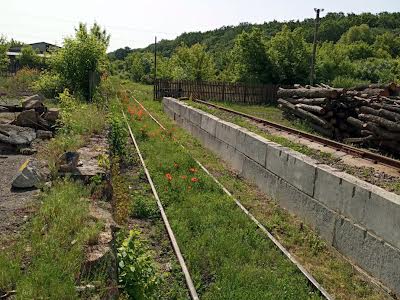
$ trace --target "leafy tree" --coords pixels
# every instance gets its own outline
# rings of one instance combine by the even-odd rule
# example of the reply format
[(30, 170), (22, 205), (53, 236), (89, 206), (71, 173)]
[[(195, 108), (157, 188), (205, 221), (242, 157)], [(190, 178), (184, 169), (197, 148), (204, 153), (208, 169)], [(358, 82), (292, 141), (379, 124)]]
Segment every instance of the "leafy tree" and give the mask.
[(37, 68), (41, 66), (42, 64), (40, 57), (38, 55), (33, 48), (29, 45), (26, 45), (21, 48), (21, 54), (18, 58), (19, 64), (23, 67), (33, 68)]
[(107, 64), (107, 59), (106, 50), (109, 38), (104, 38), (107, 36), (103, 30), (100, 36), (96, 33), (98, 29), (93, 30), (93, 28), (89, 31), (85, 24), (80, 24), (75, 33), (75, 37), (65, 38), (63, 47), (55, 52), (51, 57), (51, 61), (50, 63), (54, 71), (59, 75), (61, 79), (71, 91), (81, 94), (85, 99), (89, 100), (91, 94), (89, 81), (91, 75), (96, 74), (100, 75), (105, 72)]
[(370, 28), (367, 24), (362, 24), (360, 25), (351, 27), (347, 32), (343, 34), (340, 40), (340, 42), (346, 44), (350, 44), (356, 42), (364, 42), (368, 44), (369, 44), (373, 43), (374, 39), (374, 37)]
[(232, 53), (233, 69), (234, 74), (233, 75), (236, 81), (258, 83), (269, 83), (272, 79), (272, 64), (266, 50), (266, 43), (264, 33), (259, 29), (254, 29), (249, 32), (245, 31), (237, 37)]
[(206, 52), (206, 47), (200, 44), (196, 44), (189, 48), (185, 45), (182, 45), (178, 48), (176, 50), (171, 59), (171, 66), (172, 70), (171, 74), (172, 78), (176, 79), (193, 80), (213, 80), (215, 77), (216, 71), (214, 62), (212, 56)]
[(377, 36), (373, 45), (376, 50), (376, 51), (381, 50), (386, 51), (390, 56), (394, 58), (399, 56), (400, 54), (400, 36), (394, 34), (390, 32), (386, 32), (382, 34)]
[(277, 78), (278, 82), (286, 84), (297, 83), (303, 83), (308, 81), (309, 75), (310, 58), (311, 56), (310, 47), (306, 42), (302, 34), (301, 29), (296, 29), (292, 31), (285, 25), (282, 30), (271, 39), (268, 46), (268, 53), (273, 63), (275, 75)]
[(5, 37), (0, 35), (0, 72), (3, 72), (7, 70), (8, 68), (9, 62), (9, 58), (7, 55), (7, 51), (9, 47), (9, 45), (8, 45)]
[(323, 82), (331, 82), (335, 78), (339, 76), (351, 76), (354, 72), (354, 68), (347, 54), (347, 50), (345, 45), (339, 44), (335, 44), (332, 42), (325, 42), (319, 47), (317, 52), (316, 71), (316, 77), (318, 81)]

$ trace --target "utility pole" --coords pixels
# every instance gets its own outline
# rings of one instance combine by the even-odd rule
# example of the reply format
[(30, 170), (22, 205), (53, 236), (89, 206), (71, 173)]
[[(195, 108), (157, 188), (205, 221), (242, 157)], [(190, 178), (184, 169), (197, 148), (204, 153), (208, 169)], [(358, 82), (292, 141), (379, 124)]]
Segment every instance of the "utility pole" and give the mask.
[(157, 71), (157, 36), (155, 36), (154, 53), (154, 99), (155, 101), (157, 97), (156, 93), (157, 93), (156, 89)]
[(310, 81), (310, 85), (312, 85), (314, 84), (315, 76), (315, 67), (316, 57), (317, 47), (318, 33), (320, 21), (320, 13), (324, 11), (324, 9), (320, 9), (314, 8), (315, 13), (316, 11), (315, 28), (314, 32), (313, 51), (311, 61)]

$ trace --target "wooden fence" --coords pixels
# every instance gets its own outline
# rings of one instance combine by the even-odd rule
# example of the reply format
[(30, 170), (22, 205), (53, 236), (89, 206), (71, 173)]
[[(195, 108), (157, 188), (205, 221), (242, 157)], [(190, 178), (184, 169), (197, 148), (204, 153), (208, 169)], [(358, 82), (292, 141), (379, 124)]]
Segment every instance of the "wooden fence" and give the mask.
[(263, 85), (235, 83), (213, 82), (180, 81), (162, 80), (156, 80), (154, 87), (154, 94), (156, 99), (160, 99), (164, 97), (172, 97), (176, 98), (185, 97), (191, 97), (207, 101), (208, 100), (225, 101), (237, 103), (260, 104), (276, 104), (278, 85), (270, 84)]

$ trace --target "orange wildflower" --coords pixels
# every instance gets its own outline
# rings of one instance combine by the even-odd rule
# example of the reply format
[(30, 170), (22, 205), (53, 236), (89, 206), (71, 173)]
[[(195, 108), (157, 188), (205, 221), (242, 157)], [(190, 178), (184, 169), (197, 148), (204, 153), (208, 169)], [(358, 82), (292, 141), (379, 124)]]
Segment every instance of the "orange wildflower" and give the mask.
[(169, 181), (173, 180), (172, 179), (172, 176), (169, 172), (168, 174), (167, 172), (166, 177), (168, 180)]
[(192, 173), (196, 173), (197, 171), (197, 169), (195, 168), (191, 168), (188, 170)]
[(198, 178), (194, 177), (192, 179), (191, 177), (191, 182), (193, 182), (194, 183), (199, 181)]

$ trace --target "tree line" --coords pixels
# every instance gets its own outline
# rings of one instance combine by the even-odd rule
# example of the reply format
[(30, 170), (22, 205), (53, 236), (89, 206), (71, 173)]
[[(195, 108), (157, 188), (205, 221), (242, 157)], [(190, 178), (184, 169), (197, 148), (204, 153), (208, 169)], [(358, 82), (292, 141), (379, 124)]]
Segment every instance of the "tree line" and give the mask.
[[(302, 21), (280, 22), (275, 21), (257, 25), (245, 23), (235, 26), (224, 27), (213, 31), (185, 33), (174, 40), (163, 40), (157, 46), (159, 51), (157, 73), (159, 78), (198, 80), (219, 80), (233, 82), (272, 83), (286, 84), (307, 83), (309, 79), (314, 19), (307, 19)], [(317, 48), (316, 81), (338, 86), (350, 86), (372, 82), (400, 81), (400, 13), (384, 13), (377, 14), (366, 13), (358, 15), (354, 14), (330, 13), (320, 20), (319, 43)], [(148, 83), (152, 83), (154, 68), (153, 44), (146, 48), (133, 50), (127, 47), (108, 54), (112, 61), (112, 72), (133, 80)]]

